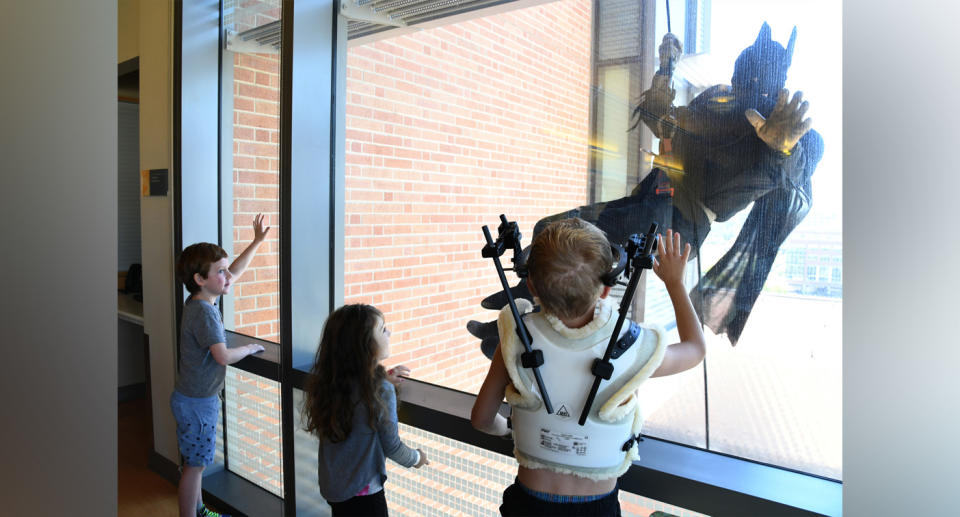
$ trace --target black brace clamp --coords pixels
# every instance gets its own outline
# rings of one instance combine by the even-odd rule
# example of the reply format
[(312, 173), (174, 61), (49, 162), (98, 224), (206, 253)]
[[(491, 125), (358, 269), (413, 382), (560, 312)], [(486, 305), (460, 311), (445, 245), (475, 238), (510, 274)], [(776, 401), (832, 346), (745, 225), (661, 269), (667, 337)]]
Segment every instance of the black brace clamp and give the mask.
[(531, 342), (531, 336), (525, 325), (516, 305), (499, 258), (504, 252), (506, 247), (512, 247), (514, 252), (513, 259), (515, 266), (522, 253), (522, 248), (520, 244), (521, 235), (516, 222), (508, 221), (502, 213), (500, 217), (501, 223), (498, 229), (498, 239), (494, 241), (487, 226), (482, 227), (485, 238), (487, 244), (482, 248), (482, 256), (493, 260), (500, 280), (507, 297), (509, 306), (516, 324), (516, 331), (525, 350), (521, 355), (521, 364), (526, 368), (532, 369), (543, 403), (548, 414), (552, 414), (554, 411), (539, 369), (544, 363), (542, 351), (532, 349)]
[(595, 359), (590, 372), (596, 377), (600, 377), (606, 380), (610, 379), (614, 370), (614, 366), (610, 361), (618, 358), (630, 348), (634, 344), (641, 333), (643, 329), (636, 323), (631, 321), (628, 331), (617, 341), (615, 346), (610, 355), (610, 360), (604, 361), (600, 358)]
[(626, 452), (630, 450), (636, 442), (637, 443), (642, 442), (643, 440), (642, 436), (639, 434), (633, 435), (622, 445), (622, 451)]
[(622, 355), (639, 335), (639, 326), (634, 330), (633, 325), (623, 338), (633, 335), (630, 345), (622, 347), (617, 344), (623, 340), (618, 338), (641, 276), (643, 269), (651, 269), (653, 264), (652, 254), (657, 240), (658, 223), (653, 222), (645, 235), (632, 234), (628, 239), (625, 253), (628, 258), (627, 268), (625, 272), (629, 279), (628, 283), (619, 307), (619, 315), (603, 357), (594, 360), (591, 370), (595, 378), (578, 422), (581, 426), (585, 424), (599, 387), (602, 380), (609, 380), (612, 376), (614, 367), (610, 360), (617, 349), (616, 357)]
[(543, 365), (544, 361), (542, 351), (538, 349), (534, 349), (521, 354), (521, 363), (524, 368), (535, 368)]

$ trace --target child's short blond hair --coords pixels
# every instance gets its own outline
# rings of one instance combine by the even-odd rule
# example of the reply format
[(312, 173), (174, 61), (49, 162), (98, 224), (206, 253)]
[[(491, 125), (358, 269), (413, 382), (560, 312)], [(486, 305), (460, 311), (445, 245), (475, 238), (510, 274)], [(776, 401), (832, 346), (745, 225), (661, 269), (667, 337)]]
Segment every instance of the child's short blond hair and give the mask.
[(597, 227), (579, 218), (571, 218), (553, 222), (533, 239), (528, 259), (529, 278), (544, 310), (562, 319), (579, 317), (594, 309), (603, 287), (602, 277), (613, 268), (613, 256), (610, 245), (604, 233)]

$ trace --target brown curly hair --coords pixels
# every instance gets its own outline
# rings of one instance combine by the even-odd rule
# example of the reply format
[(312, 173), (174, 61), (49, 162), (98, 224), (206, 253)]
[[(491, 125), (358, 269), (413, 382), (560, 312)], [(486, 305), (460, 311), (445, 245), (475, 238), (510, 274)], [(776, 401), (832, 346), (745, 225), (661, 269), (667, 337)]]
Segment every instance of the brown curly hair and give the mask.
[(367, 411), (367, 422), (372, 428), (387, 408), (380, 393), (387, 374), (378, 359), (378, 347), (374, 339), (378, 320), (383, 318), (382, 312), (368, 304), (353, 304), (337, 308), (326, 320), (312, 370), (306, 385), (306, 398), (302, 411), (305, 430), (333, 443), (344, 441), (352, 430), (354, 409), (363, 408)]
[(177, 259), (176, 266), (176, 274), (191, 294), (197, 294), (200, 290), (200, 286), (194, 281), (194, 274), (200, 274), (202, 278), (206, 278), (211, 264), (227, 257), (226, 251), (216, 244), (201, 242), (189, 246), (183, 250)]

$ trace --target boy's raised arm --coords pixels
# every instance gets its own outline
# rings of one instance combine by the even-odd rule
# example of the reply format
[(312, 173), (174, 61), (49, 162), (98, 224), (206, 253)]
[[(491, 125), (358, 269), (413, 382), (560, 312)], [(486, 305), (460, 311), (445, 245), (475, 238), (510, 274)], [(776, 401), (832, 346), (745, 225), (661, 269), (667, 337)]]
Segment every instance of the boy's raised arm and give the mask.
[(265, 225), (263, 213), (258, 213), (253, 220), (254, 239), (247, 247), (233, 262), (229, 267), (230, 272), (235, 278), (240, 276), (245, 270), (256, 253), (259, 246), (265, 239), (271, 227)]
[(689, 243), (681, 247), (681, 238), (679, 233), (674, 234), (672, 230), (668, 230), (666, 237), (660, 235), (657, 257), (654, 262), (654, 272), (664, 282), (674, 308), (680, 341), (669, 346), (661, 364), (652, 375), (654, 377), (670, 375), (693, 368), (701, 362), (705, 355), (706, 350), (705, 339), (700, 322), (682, 280), (685, 266), (689, 257), (691, 248)]

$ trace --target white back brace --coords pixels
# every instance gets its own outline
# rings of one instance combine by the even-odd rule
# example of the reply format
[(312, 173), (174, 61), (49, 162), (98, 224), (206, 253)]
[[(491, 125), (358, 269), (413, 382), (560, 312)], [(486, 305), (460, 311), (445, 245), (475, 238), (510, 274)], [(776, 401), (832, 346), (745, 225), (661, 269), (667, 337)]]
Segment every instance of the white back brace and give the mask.
[[(594, 320), (580, 329), (570, 329), (555, 317), (541, 312), (524, 316), (524, 322), (532, 337), (532, 348), (541, 350), (545, 360), (540, 372), (554, 407), (554, 415), (546, 414), (532, 371), (521, 366), (520, 356), (523, 352), (509, 308), (501, 312), (499, 323), (501, 349), (512, 385), (507, 387), (507, 400), (513, 407), (512, 421), (516, 457), (521, 464), (529, 468), (545, 468), (564, 473), (571, 473), (590, 478), (601, 479), (622, 475), (637, 456), (635, 443), (626, 451), (621, 449), (631, 436), (639, 434), (643, 419), (635, 394), (638, 388), (656, 369), (662, 361), (666, 347), (662, 328), (645, 326), (634, 344), (621, 356), (613, 361), (614, 371), (611, 380), (603, 380), (585, 424), (581, 426), (577, 423), (594, 379), (591, 368), (595, 358), (602, 358), (616, 323), (616, 314), (611, 303), (601, 299)], [(518, 300), (518, 309), (523, 312), (532, 306), (525, 300)], [(626, 319), (619, 335), (625, 334), (630, 326)]]

